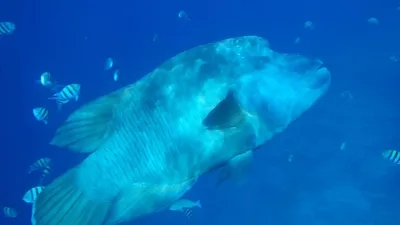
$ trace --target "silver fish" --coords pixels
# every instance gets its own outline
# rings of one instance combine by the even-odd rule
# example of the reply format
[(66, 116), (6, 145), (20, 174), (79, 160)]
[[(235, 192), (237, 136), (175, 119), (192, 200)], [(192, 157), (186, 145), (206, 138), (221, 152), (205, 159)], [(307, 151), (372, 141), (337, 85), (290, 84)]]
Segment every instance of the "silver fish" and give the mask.
[(41, 74), (40, 80), (37, 80), (36, 82), (44, 87), (49, 88), (52, 92), (56, 92), (63, 86), (59, 84), (58, 85), (57, 81), (52, 81), (50, 72), (45, 72)]
[(50, 144), (77, 152), (90, 154), (83, 162), (56, 179), (45, 188), (36, 201), (36, 211), (34, 217), (37, 225), (48, 225), (52, 224), (65, 225), (113, 225), (131, 221), (167, 208), (189, 191), (200, 176), (223, 167), (228, 177), (232, 176), (251, 160), (253, 151), (260, 148), (276, 134), (282, 132), (285, 128), (313, 105), (327, 91), (330, 84), (330, 73), (320, 60), (314, 60), (298, 55), (285, 55), (272, 51), (265, 39), (255, 36), (244, 36), (198, 46), (183, 52), (168, 60), (138, 81), (89, 103), (72, 113), (56, 133)]
[(191, 218), (193, 216), (193, 212), (192, 208), (196, 207), (200, 208), (202, 207), (200, 202), (199, 200), (195, 202), (187, 199), (179, 199), (170, 206), (169, 209), (172, 211), (179, 211), (183, 213), (187, 218)]
[(107, 58), (105, 64), (104, 69), (107, 70), (111, 70), (109, 69), (113, 68), (114, 64), (114, 60), (111, 58)]

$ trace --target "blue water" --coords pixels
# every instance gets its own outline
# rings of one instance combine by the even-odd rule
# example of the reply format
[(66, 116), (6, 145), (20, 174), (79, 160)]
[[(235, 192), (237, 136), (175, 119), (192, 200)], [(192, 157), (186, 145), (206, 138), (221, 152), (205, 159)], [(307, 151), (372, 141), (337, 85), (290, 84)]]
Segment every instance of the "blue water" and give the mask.
[[(398, 225), (400, 167), (382, 160), (381, 153), (386, 148), (400, 149), (400, 102), (400, 62), (393, 62), (388, 58), (400, 54), (400, 11), (395, 11), (400, 3), (394, 0), (380, 1), (376, 0), (300, 1), (289, 0), (277, 1), (248, 0), (184, 1), (69, 0), (65, 1), (35, 0), (2, 0), (0, 10), (0, 21), (13, 21), (17, 26), (15, 33), (0, 40), (1, 108), (1, 177), (0, 206), (15, 207), (19, 214), (17, 218), (0, 218), (0, 224), (30, 224), (31, 206), (21, 200), (24, 193), (37, 183), (38, 175), (28, 176), (25, 169), (40, 156), (54, 159), (54, 170), (46, 183), (80, 161), (84, 157), (47, 145), (56, 129), (68, 115), (80, 105), (135, 81), (175, 54), (194, 46), (235, 36), (248, 35), (262, 36), (269, 40), (272, 49), (279, 52), (298, 53), (321, 58), (332, 73), (332, 85), (327, 94), (314, 107), (256, 153), (252, 169), (240, 187), (229, 181), (215, 189), (215, 174), (205, 176), (186, 196), (192, 200), (201, 200), (203, 208), (194, 212), (193, 218), (189, 220), (179, 213), (167, 211), (152, 215), (131, 224), (156, 224), (303, 225)], [(33, 82), (45, 71), (50, 71), (61, 84), (74, 82), (83, 84), (79, 102), (66, 105), (61, 114), (51, 117), (47, 127), (32, 117), (32, 108), (42, 105), (55, 112), (56, 105), (46, 100), (51, 93)], [(111, 74), (104, 71), (104, 60), (113, 56), (121, 72), (120, 80), (115, 84)], [(184, 9), (191, 21), (178, 20), (177, 13)], [(316, 25), (313, 30), (306, 31), (303, 25), (308, 19)], [(376, 26), (366, 22), (369, 17), (376, 17), (380, 23)], [(343, 91), (349, 91), (355, 99), (342, 98)], [(302, 37), (300, 44), (293, 44), (297, 35)], [(346, 142), (346, 149), (340, 151), (341, 142)], [(156, 32), (159, 36), (156, 42), (151, 41)], [(288, 158), (292, 153), (293, 161), (289, 163)]]

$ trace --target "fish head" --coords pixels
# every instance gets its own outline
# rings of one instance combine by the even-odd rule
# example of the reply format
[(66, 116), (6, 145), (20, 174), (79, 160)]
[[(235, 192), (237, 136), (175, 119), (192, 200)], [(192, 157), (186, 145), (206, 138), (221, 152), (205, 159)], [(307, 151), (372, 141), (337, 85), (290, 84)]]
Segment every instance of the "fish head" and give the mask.
[(265, 134), (264, 140), (272, 137), (275, 133), (283, 131), (288, 125), (313, 106), (315, 102), (323, 96), (327, 91), (330, 85), (331, 79), (331, 75), (328, 69), (324, 67), (321, 60), (309, 58), (301, 55), (295, 54), (290, 55), (277, 53), (271, 50), (269, 54), (259, 58), (253, 71), (241, 75), (236, 86), (239, 100), (241, 102), (243, 109), (258, 118), (258, 127), (263, 127)]

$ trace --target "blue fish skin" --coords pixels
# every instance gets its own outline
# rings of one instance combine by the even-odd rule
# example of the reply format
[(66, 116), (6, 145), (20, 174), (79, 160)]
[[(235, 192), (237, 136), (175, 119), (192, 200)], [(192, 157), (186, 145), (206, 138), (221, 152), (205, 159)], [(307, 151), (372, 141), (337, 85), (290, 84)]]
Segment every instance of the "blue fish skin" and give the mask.
[(91, 154), (79, 165), (58, 178), (45, 188), (37, 200), (34, 218), (37, 225), (70, 225), (94, 225), (101, 224), (112, 225), (133, 220), (166, 208), (190, 190), (200, 176), (224, 164), (239, 165), (242, 159), (247, 160), (247, 155), (283, 130), (316, 102), (327, 91), (330, 84), (330, 74), (321, 61), (297, 55), (280, 54), (271, 50), (266, 40), (256, 36), (244, 36), (220, 41), (196, 47), (183, 52), (168, 60), (137, 82), (98, 99), (75, 111), (58, 130), (51, 144), (77, 152)]

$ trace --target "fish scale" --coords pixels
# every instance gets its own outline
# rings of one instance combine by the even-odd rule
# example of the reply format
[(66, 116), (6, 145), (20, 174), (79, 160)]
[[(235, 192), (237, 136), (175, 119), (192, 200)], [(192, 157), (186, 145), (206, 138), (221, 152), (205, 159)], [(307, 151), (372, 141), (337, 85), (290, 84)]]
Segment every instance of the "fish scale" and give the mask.
[[(91, 154), (85, 162), (80, 166), (82, 171), (80, 184), (92, 187), (84, 193), (94, 197), (101, 196), (106, 196), (113, 197), (120, 189), (129, 184), (138, 181), (152, 183), (156, 183), (161, 181), (167, 177), (171, 182), (171, 176), (165, 175), (177, 173), (176, 167), (170, 166), (183, 159), (178, 157), (180, 151), (189, 149), (181, 149), (177, 146), (170, 144), (175, 142), (173, 136), (173, 130), (170, 125), (168, 114), (158, 107), (150, 113), (145, 107), (126, 116), (119, 118), (124, 126), (119, 128), (104, 146), (104, 147)], [(131, 168), (128, 174), (126, 168)]]

